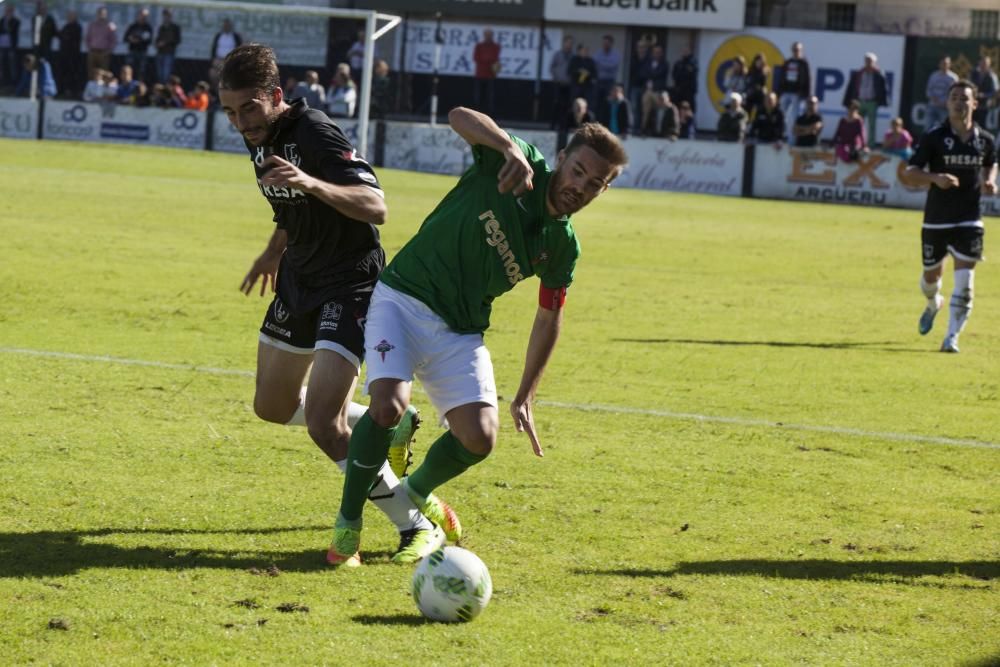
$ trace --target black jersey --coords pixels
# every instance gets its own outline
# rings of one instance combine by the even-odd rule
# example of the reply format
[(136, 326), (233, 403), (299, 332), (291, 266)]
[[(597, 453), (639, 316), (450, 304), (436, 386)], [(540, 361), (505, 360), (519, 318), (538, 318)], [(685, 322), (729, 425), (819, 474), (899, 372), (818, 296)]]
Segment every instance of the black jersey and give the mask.
[(981, 225), (980, 202), (984, 168), (989, 169), (996, 161), (996, 149), (994, 136), (975, 125), (967, 144), (953, 132), (950, 122), (945, 121), (923, 135), (908, 164), (922, 168), (928, 166), (931, 173), (944, 173), (956, 176), (959, 180), (959, 185), (945, 190), (933, 185), (929, 186), (924, 215), (924, 226), (931, 228), (947, 228), (962, 225)]
[(315, 197), (295, 188), (266, 186), (259, 180), (266, 170), (262, 167), (264, 160), (272, 154), (283, 158), (311, 176), (336, 185), (363, 185), (382, 191), (370, 165), (358, 155), (340, 128), (321, 111), (309, 108), (303, 99), (299, 99), (279, 118), (275, 135), (268, 145), (260, 147), (248, 146), (255, 169), (259, 188), (272, 207), (277, 228), (287, 231), (288, 240), (278, 273), (277, 295), (294, 314), (305, 314), (334, 297), (372, 290), (385, 263), (378, 230), (374, 225), (352, 219)]

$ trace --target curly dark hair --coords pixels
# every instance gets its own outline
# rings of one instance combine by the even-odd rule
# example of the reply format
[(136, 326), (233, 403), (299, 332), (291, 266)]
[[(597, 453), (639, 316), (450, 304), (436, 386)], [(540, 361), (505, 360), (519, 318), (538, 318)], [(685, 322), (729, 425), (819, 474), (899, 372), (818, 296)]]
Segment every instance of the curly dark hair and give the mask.
[(280, 77), (275, 54), (272, 48), (262, 44), (250, 43), (237, 47), (226, 56), (222, 64), (219, 79), (219, 89), (234, 90), (255, 89), (269, 94), (280, 87)]

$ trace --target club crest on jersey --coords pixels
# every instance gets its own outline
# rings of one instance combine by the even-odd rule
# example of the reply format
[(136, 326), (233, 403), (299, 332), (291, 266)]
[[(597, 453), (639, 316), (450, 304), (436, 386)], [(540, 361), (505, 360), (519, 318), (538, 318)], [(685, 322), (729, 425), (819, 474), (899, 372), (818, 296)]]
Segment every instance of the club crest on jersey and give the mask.
[(285, 159), (296, 167), (300, 166), (301, 158), (297, 150), (297, 144), (284, 144), (284, 153)]
[(384, 339), (382, 339), (378, 344), (374, 346), (374, 350), (380, 353), (381, 359), (384, 363), (386, 354), (390, 351), (396, 347), (394, 346)]

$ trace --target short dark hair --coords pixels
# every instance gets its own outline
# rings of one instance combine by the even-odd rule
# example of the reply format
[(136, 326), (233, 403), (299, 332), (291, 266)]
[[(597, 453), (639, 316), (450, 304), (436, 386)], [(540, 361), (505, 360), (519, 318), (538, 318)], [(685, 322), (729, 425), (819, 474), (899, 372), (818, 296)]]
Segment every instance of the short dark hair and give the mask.
[(270, 94), (280, 86), (280, 78), (275, 54), (272, 48), (262, 44), (252, 43), (238, 46), (225, 57), (221, 68), (219, 84), (220, 89), (233, 90), (252, 89)]
[(948, 91), (949, 95), (954, 88), (969, 88), (972, 92), (973, 98), (978, 97), (979, 89), (974, 83), (966, 79), (961, 79), (956, 81), (950, 85)]
[(603, 158), (616, 167), (624, 167), (628, 162), (628, 156), (620, 140), (609, 130), (599, 123), (584, 123), (575, 133), (565, 149), (567, 156), (582, 146), (588, 146)]

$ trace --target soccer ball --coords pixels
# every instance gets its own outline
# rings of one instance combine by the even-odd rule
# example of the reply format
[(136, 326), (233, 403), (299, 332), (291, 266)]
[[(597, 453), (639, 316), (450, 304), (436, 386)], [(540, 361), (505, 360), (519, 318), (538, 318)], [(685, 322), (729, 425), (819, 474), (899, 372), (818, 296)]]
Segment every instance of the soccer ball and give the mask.
[(489, 572), (484, 563), (472, 552), (459, 547), (447, 546), (438, 549), (420, 561), (412, 579), (412, 594), (419, 609), (424, 616), (434, 621), (451, 622), (467, 622), (478, 616), (488, 603), (492, 594), (492, 584)]

